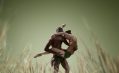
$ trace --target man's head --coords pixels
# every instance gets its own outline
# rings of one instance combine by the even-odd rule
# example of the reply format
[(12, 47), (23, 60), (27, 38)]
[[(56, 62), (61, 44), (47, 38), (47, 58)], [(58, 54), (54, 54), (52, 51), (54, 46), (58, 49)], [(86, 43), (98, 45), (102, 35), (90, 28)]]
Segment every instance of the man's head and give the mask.
[(56, 29), (56, 32), (63, 32), (63, 28), (59, 27)]
[(71, 30), (67, 30), (66, 32), (65, 30), (66, 33), (71, 34)]

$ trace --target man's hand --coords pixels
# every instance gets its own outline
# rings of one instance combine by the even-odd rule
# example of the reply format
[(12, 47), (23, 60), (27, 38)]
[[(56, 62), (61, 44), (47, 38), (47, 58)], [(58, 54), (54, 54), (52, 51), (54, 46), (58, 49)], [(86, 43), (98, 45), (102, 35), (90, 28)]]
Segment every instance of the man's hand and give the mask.
[(38, 54), (35, 56), (33, 57), (36, 58), (40, 56), (42, 56), (42, 54)]

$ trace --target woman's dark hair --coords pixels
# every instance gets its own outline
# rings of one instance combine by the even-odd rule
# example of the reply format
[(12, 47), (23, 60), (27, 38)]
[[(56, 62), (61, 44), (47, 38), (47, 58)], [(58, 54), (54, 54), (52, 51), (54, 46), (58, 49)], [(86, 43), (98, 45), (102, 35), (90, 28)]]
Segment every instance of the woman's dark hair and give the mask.
[(65, 30), (66, 33), (71, 34), (71, 30), (67, 30), (66, 32)]

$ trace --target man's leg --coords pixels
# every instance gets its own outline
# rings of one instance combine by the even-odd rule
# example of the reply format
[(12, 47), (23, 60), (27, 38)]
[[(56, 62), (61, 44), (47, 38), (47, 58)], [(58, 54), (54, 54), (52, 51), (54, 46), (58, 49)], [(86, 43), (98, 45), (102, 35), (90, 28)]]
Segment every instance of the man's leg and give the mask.
[(65, 69), (65, 73), (69, 73), (70, 70), (69, 65), (66, 59), (65, 58), (62, 62), (61, 60), (61, 64), (64, 69)]
[(54, 73), (58, 73), (59, 69), (60, 61), (58, 61), (55, 57), (55, 59), (51, 61), (51, 66), (55, 67), (54, 68)]

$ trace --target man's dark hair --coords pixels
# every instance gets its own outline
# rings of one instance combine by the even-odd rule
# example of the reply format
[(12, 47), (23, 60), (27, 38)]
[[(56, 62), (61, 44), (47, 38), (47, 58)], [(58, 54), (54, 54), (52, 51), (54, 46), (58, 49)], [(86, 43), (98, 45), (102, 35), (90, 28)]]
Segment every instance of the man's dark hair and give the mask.
[(56, 31), (57, 32), (63, 32), (63, 29), (60, 27), (58, 27)]
[(67, 30), (66, 32), (65, 30), (66, 33), (71, 34), (71, 30)]

